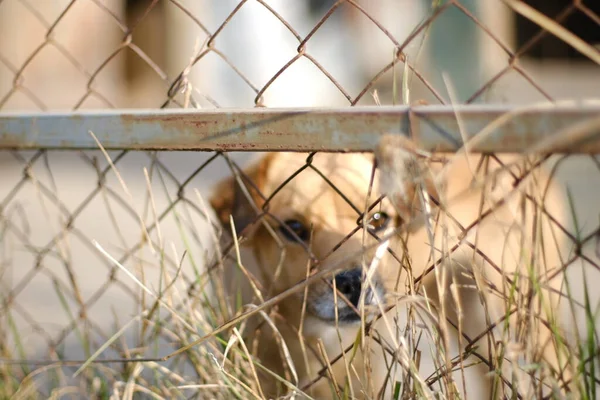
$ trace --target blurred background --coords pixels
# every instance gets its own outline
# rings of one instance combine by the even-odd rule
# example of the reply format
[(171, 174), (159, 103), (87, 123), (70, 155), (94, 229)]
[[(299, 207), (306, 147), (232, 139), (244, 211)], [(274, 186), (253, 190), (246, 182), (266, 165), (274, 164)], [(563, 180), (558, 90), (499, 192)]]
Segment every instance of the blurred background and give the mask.
[[(315, 0), (0, 0), (0, 113), (129, 108), (166, 108), (337, 107), (361, 105), (480, 103), (517, 104), (598, 98), (600, 91), (600, 66), (563, 40), (513, 11), (508, 1), (365, 0), (347, 1)], [(230, 173), (221, 156), (204, 166), (213, 154), (194, 152), (108, 152), (122, 177), (118, 177), (100, 151), (77, 152), (7, 151), (0, 151), (0, 296), (2, 303), (0, 331), (6, 339), (0, 347), (1, 357), (86, 356), (85, 346), (81, 346), (81, 329), (89, 334), (91, 350), (143, 308), (140, 291), (92, 244), (93, 240), (152, 286), (159, 287), (160, 269), (156, 251), (145, 238), (146, 232), (156, 247), (167, 249), (170, 267), (174, 271), (185, 251), (183, 270), (192, 282), (195, 271), (207, 262), (214, 242), (199, 199), (208, 197), (212, 183)], [(593, 156), (576, 156), (561, 164), (556, 175), (572, 193), (582, 236), (594, 233), (599, 222), (600, 162)], [(599, 52), (600, 34), (600, 1), (530, 0), (524, 2)], [(600, 270), (589, 262), (585, 268), (572, 267), (573, 279), (580, 283), (586, 267), (588, 282), (600, 280)], [(252, 154), (234, 154), (233, 159), (244, 164)], [(583, 251), (596, 260), (593, 242)]]
[[(409, 41), (402, 49), (409, 62), (426, 81), (410, 76), (412, 99), (440, 103), (432, 91), (448, 99), (441, 73), (446, 73), (456, 89), (456, 102), (529, 103), (536, 100), (595, 97), (600, 89), (597, 65), (569, 45), (525, 18), (517, 15), (502, 1), (479, 2), (472, 0), (453, 2), (414, 0), (366, 0), (340, 3), (328, 14), (336, 2), (332, 0), (213, 1), (91, 0), (67, 1), (3, 0), (0, 12), (0, 95), (2, 110), (48, 110), (117, 107), (122, 108), (159, 107), (165, 104), (167, 91), (174, 79), (189, 66), (187, 78), (193, 86), (201, 107), (250, 107), (257, 103), (270, 107), (295, 106), (340, 106), (352, 104), (373, 104), (372, 89), (378, 89), (380, 103), (392, 104), (394, 83), (399, 84), (404, 63), (396, 59), (396, 68), (389, 69), (374, 81), (374, 77), (394, 60), (397, 48)], [(527, 3), (591, 45), (599, 43), (598, 16), (600, 6), (594, 2), (546, 1), (532, 0)], [(318, 23), (322, 23), (304, 45), (307, 56), (295, 60), (257, 99), (256, 95), (282, 67), (296, 56), (299, 45)], [(433, 15), (434, 19), (412, 38), (418, 28)], [(357, 99), (358, 95), (371, 81), (370, 92)]]
[[(250, 107), (257, 103), (270, 107), (293, 106), (342, 106), (352, 104), (373, 104), (372, 90), (377, 88), (381, 103), (392, 104), (394, 83), (400, 84), (404, 64), (394, 56), (399, 46), (422, 79), (410, 75), (411, 99), (439, 103), (433, 91), (448, 99), (441, 73), (446, 73), (456, 89), (457, 102), (528, 103), (547, 99), (584, 98), (597, 95), (600, 89), (597, 65), (569, 45), (525, 18), (517, 15), (502, 1), (477, 2), (473, 0), (454, 2), (415, 0), (367, 0), (338, 3), (332, 0), (211, 1), (121, 0), (3, 0), (0, 12), (0, 95), (2, 110), (65, 110), (114, 107), (122, 108), (161, 107), (167, 99), (167, 91), (176, 77), (188, 67), (187, 79), (192, 84), (201, 107)], [(594, 2), (583, 2), (530, 0), (526, 2), (586, 42), (596, 46), (600, 40), (598, 25), (599, 6)], [(263, 92), (260, 101), (255, 96), (292, 59), (292, 64)], [(307, 57), (295, 58), (300, 43), (312, 32), (304, 47)], [(396, 66), (374, 79), (395, 58)], [(372, 83), (367, 94), (356, 99), (368, 83)]]

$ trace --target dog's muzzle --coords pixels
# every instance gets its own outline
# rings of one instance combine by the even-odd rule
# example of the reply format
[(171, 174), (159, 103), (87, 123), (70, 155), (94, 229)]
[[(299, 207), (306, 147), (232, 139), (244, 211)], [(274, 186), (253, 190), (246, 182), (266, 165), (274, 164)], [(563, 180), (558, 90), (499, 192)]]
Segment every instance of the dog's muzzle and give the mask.
[[(330, 282), (331, 287), (330, 289), (320, 293), (317, 297), (313, 297), (309, 305), (311, 312), (320, 319), (332, 322), (336, 320), (336, 302), (337, 304), (337, 320), (340, 322), (351, 322), (360, 321), (361, 317), (360, 312), (360, 307), (363, 303), (365, 307), (365, 315), (369, 315), (374, 307), (380, 302), (384, 301), (384, 291), (382, 286), (377, 278), (372, 278), (370, 286), (366, 281), (361, 267), (357, 267), (350, 270), (343, 271), (337, 274)], [(334, 286), (337, 290), (337, 294), (334, 294)], [(364, 296), (364, 302), (361, 302), (361, 296)]]

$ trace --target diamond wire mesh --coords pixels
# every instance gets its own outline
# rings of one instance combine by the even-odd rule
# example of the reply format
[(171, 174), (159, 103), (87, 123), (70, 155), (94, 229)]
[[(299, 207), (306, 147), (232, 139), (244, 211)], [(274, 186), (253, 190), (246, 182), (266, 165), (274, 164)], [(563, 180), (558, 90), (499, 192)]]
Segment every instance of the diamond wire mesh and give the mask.
[[(528, 53), (557, 36), (567, 48), (580, 43), (568, 36), (568, 22), (576, 17), (597, 28), (600, 23), (597, 7), (590, 2), (570, 1), (549, 18), (560, 27), (549, 28), (534, 12), (534, 23), (543, 25), (518, 46), (493, 16), (509, 21), (518, 13), (531, 16), (531, 9), (520, 2), (495, 2), (482, 7), (459, 1), (425, 3), (344, 1), (294, 3), (279, 1), (225, 1), (221, 2), (143, 1), (125, 4), (119, 1), (79, 0), (45, 3), (22, 0), (4, 0), (0, 2), (0, 111), (137, 107), (189, 107), (208, 108), (235, 105), (245, 107), (348, 105), (382, 103), (443, 104), (529, 99), (550, 101), (567, 96), (582, 96), (576, 83), (578, 76), (592, 88), (598, 81), (600, 51), (589, 42), (577, 49), (592, 63), (562, 65), (554, 75), (527, 59)], [(34, 359), (86, 359), (132, 316), (151, 309), (154, 299), (136, 285), (92, 244), (95, 239), (113, 257), (156, 290), (177, 275), (182, 293), (193, 292), (192, 300), (179, 299), (179, 307), (190, 309), (203, 302), (199, 267), (211, 264), (210, 251), (214, 244), (199, 194), (206, 195), (210, 184), (238, 167), (247, 158), (220, 154), (112, 152), (51, 152), (43, 151), (5, 151), (1, 153), (0, 221), (2, 244), (2, 311), (0, 351), (4, 360)], [(164, 351), (152, 351), (150, 344), (159, 337), (175, 349), (197, 338), (199, 332), (226, 322), (222, 315), (191, 328), (165, 314), (165, 329), (154, 326), (152, 317), (131, 330), (136, 332), (111, 344), (99, 357), (106, 360), (164, 355)], [(85, 391), (124, 391), (126, 376), (134, 376), (146, 383), (132, 364), (114, 362), (85, 377), (84, 383), (70, 383), (69, 367), (58, 368), (30, 389), (41, 396), (73, 386)], [(597, 208), (589, 196), (573, 196), (577, 224), (564, 230), (575, 251), (557, 271), (585, 262), (593, 277), (599, 273), (594, 247), (598, 233)], [(477, 35), (477, 49), (464, 49), (471, 41), (454, 42), (458, 55), (470, 54), (444, 82), (434, 64), (446, 55), (428, 41), (440, 33), (436, 26), (450, 21)], [(546, 165), (574, 190), (598, 187), (600, 162), (594, 155), (545, 159)], [(5, 393), (13, 393), (26, 375), (40, 380), (46, 371), (33, 363), (22, 362), (0, 366)], [(221, 378), (198, 369), (194, 359), (210, 356), (200, 350), (170, 364), (175, 372), (181, 362), (193, 370), (192, 377), (172, 382), (222, 382)], [(472, 67), (476, 88), (454, 80), (452, 74)], [(389, 20), (399, 9), (415, 15), (401, 28)], [(152, 389), (163, 395), (173, 394), (168, 389), (159, 385)], [(259, 217), (269, 216), (267, 200)], [(573, 89), (556, 83), (572, 80)], [(364, 207), (353, 204), (359, 218)], [(124, 71), (138, 65), (129, 77)]]

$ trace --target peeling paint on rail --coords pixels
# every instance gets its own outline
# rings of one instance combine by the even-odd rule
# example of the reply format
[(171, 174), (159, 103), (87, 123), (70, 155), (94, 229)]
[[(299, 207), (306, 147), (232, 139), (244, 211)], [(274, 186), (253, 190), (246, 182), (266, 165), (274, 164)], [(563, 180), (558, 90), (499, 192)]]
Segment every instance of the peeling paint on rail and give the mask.
[[(522, 152), (545, 141), (548, 145), (540, 147), (546, 152), (600, 153), (600, 102), (523, 107), (486, 105), (397, 107), (358, 107), (334, 109), (166, 110), (140, 110), (92, 111), (72, 113), (0, 114), (0, 149), (97, 149), (96, 143), (88, 132), (93, 132), (106, 149), (164, 150), (285, 151), (370, 151), (376, 146), (379, 136), (386, 133), (404, 134), (412, 136), (424, 150), (454, 151), (463, 145), (463, 137), (467, 138), (470, 150), (480, 152)], [(458, 115), (464, 131), (459, 130)]]

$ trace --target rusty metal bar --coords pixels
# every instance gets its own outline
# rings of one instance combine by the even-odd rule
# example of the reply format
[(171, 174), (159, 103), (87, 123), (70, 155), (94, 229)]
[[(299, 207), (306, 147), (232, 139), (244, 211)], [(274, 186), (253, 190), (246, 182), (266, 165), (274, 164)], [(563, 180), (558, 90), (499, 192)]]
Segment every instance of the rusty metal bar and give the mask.
[(167, 110), (141, 110), (92, 111), (56, 114), (0, 114), (0, 149), (97, 149), (97, 145), (89, 132), (93, 132), (106, 149), (162, 150), (291, 151), (370, 151), (376, 146), (379, 136), (386, 133), (410, 134), (424, 150), (453, 151), (463, 145), (463, 138), (468, 139), (470, 150), (478, 152), (521, 152), (533, 148), (545, 152), (600, 153), (600, 102), (571, 103), (557, 105), (515, 106), (471, 105), (459, 106), (379, 107), (359, 107), (332, 109)]

